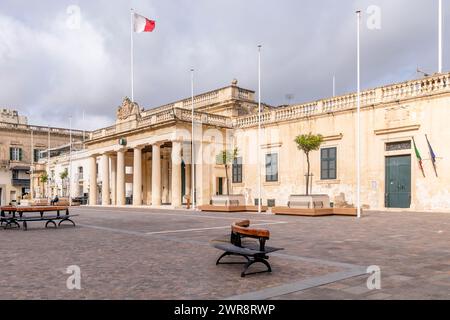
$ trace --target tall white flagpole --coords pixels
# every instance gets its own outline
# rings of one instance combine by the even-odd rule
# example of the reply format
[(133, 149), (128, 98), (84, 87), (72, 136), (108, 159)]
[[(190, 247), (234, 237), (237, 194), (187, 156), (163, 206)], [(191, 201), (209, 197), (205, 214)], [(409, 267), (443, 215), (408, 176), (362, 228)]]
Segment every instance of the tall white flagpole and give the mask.
[(48, 142), (47, 159), (47, 164), (48, 168), (47, 177), (47, 198), (50, 203), (50, 127), (48, 124)]
[(68, 187), (69, 201), (69, 206), (73, 205), (72, 204), (72, 195), (71, 191), (72, 185), (72, 118), (70, 115), (69, 120), (69, 136), (70, 140), (69, 145), (69, 183)]
[(360, 132), (361, 128), (360, 117), (360, 99), (361, 95), (360, 88), (360, 33), (361, 15), (361, 11), (356, 11), (357, 17), (357, 122), (356, 145), (356, 156), (357, 190), (356, 195), (357, 217), (360, 218), (361, 216), (361, 157), (360, 148), (361, 150), (360, 141)]
[(131, 49), (130, 53), (131, 73), (131, 101), (134, 102), (134, 45), (133, 41), (134, 23), (134, 9), (131, 9), (131, 14), (130, 33), (131, 45), (130, 49)]
[(33, 184), (34, 176), (34, 141), (33, 132), (33, 128), (31, 128), (31, 158), (30, 177), (30, 200), (33, 200), (34, 198), (34, 194), (33, 196), (34, 190)]
[(261, 194), (261, 149), (260, 151), (261, 145), (260, 147), (261, 139), (261, 49), (262, 45), (258, 45), (258, 129), (257, 148), (257, 152), (258, 158), (257, 156), (258, 165), (257, 163), (258, 171), (257, 169), (258, 179), (258, 213), (261, 213), (261, 201), (262, 203)]
[(439, 36), (438, 43), (438, 72), (441, 73), (442, 73), (442, 18), (443, 20), (442, 13), (442, 0), (439, 0), (439, 14), (438, 21), (439, 27), (438, 38)]
[(195, 149), (194, 142), (195, 144), (194, 131), (194, 69), (190, 69), (191, 75), (191, 123), (192, 129), (191, 127), (192, 134), (191, 132), (192, 137), (191, 152), (191, 170), (192, 186), (191, 190), (192, 204), (192, 209), (195, 210), (196, 208), (196, 200), (195, 198), (196, 194), (195, 189), (196, 191), (195, 180), (196, 169), (195, 162)]
[(335, 75), (333, 75), (333, 97), (337, 96), (336, 95), (335, 79)]

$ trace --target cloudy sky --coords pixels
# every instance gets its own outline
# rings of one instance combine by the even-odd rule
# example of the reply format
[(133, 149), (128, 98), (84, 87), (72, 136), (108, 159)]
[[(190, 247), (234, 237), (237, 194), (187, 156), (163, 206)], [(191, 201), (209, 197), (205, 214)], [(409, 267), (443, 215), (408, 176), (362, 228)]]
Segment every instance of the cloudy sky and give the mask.
[[(292, 94), (291, 103), (304, 102), (332, 96), (332, 78), (335, 73), (337, 95), (356, 91), (356, 32), (355, 9), (363, 11), (361, 38), (362, 72), (362, 87), (367, 88), (420, 77), (416, 72), (417, 66), (429, 73), (437, 72), (437, 32), (438, 0), (203, 0), (135, 0), (131, 1), (89, 0), (52, 1), (2, 0), (0, 4), (0, 107), (13, 108), (28, 116), (30, 123), (43, 125), (68, 126), (68, 116), (73, 116), (75, 128), (92, 129), (113, 124), (115, 117), (115, 111), (124, 96), (130, 96), (130, 9), (157, 21), (154, 33), (135, 34), (135, 99), (142, 107), (151, 108), (187, 97), (190, 93), (190, 67), (196, 68), (195, 92), (199, 93), (228, 85), (235, 77), (241, 86), (253, 90), (257, 88), (257, 45), (262, 43), (262, 100), (275, 106), (288, 103), (286, 94)], [(372, 30), (366, 27), (370, 15), (366, 11), (372, 4), (381, 8), (381, 30)], [(444, 39), (450, 39), (450, 5), (444, 1)], [(80, 28), (73, 28), (74, 17), (70, 5), (77, 5), (80, 10)], [(450, 67), (450, 48), (444, 40), (444, 71)], [(84, 112), (86, 121), (82, 121)]]

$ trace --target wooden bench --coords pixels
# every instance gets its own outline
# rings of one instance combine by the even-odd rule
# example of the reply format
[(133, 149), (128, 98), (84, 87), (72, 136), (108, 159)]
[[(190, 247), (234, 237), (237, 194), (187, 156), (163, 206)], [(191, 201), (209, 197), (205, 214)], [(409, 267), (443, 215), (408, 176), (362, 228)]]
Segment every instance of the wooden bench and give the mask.
[[(263, 229), (250, 228), (250, 220), (243, 220), (232, 224), (231, 231), (230, 241), (216, 240), (211, 241), (212, 246), (225, 252), (216, 260), (216, 265), (221, 264), (245, 264), (244, 269), (241, 274), (241, 277), (251, 274), (271, 272), (271, 266), (267, 260), (269, 259), (268, 254), (279, 250), (284, 250), (281, 248), (269, 247), (265, 245), (270, 236), (269, 230)], [(240, 256), (246, 258), (247, 262), (221, 262), (221, 259), (227, 256)], [(263, 271), (251, 272), (247, 273), (248, 268), (255, 263), (262, 263), (268, 268)], [(245, 238), (256, 239), (259, 241), (248, 240)]]
[[(68, 206), (43, 206), (23, 207), (7, 206), (5, 207), (1, 207), (0, 222), (1, 226), (5, 223), (4, 229), (11, 228), (13, 225), (20, 228), (19, 222), (22, 222), (23, 230), (26, 231), (28, 226), (27, 222), (36, 221), (46, 221), (45, 227), (47, 228), (51, 223), (55, 228), (66, 221), (72, 223), (74, 227), (75, 225), (74, 221), (71, 218), (79, 215), (70, 215)], [(31, 216), (25, 216), (24, 213), (39, 213), (39, 216), (35, 215)], [(49, 212), (57, 212), (53, 215), (45, 215)], [(60, 221), (57, 225), (55, 221)], [(61, 212), (66, 212), (62, 215)]]

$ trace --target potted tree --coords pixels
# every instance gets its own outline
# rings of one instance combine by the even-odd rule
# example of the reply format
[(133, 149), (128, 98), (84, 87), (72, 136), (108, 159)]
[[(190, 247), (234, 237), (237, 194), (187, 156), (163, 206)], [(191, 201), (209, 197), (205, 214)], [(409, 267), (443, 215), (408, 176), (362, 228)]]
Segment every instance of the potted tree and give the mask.
[(310, 133), (308, 134), (302, 134), (297, 136), (294, 140), (299, 150), (303, 151), (306, 157), (307, 164), (307, 168), (305, 190), (305, 195), (291, 195), (289, 198), (288, 207), (298, 209), (308, 209), (329, 208), (330, 206), (329, 196), (321, 194), (310, 194), (310, 182), (311, 172), (310, 153), (316, 150), (318, 150), (323, 142), (323, 136), (319, 134), (315, 135), (315, 134)]
[(230, 192), (230, 184), (228, 172), (229, 167), (237, 157), (238, 155), (238, 148), (234, 148), (233, 150), (222, 150), (216, 157), (216, 163), (219, 165), (223, 165), (225, 169), (226, 181), (226, 191), (227, 195), (230, 195), (229, 190)]
[(61, 188), (62, 190), (66, 190), (67, 192), (67, 183), (68, 173), (68, 169), (66, 168), (65, 167), (64, 171), (61, 172), (60, 175), (59, 175), (62, 181), (62, 185)]
[(230, 195), (230, 189), (229, 168), (237, 157), (239, 152), (237, 147), (232, 150), (225, 149), (219, 152), (216, 156), (216, 165), (223, 165), (225, 170), (226, 182), (226, 195), (217, 195), (213, 196), (212, 201), (212, 205), (227, 206), (241, 206), (245, 204), (245, 199), (243, 195)]
[(313, 151), (318, 150), (323, 142), (323, 136), (319, 134), (315, 135), (311, 133), (307, 134), (303, 134), (299, 135), (295, 138), (295, 141), (299, 150), (303, 151), (306, 157), (307, 163), (306, 189), (305, 195), (309, 195), (309, 190), (310, 168), (310, 161), (309, 154)]

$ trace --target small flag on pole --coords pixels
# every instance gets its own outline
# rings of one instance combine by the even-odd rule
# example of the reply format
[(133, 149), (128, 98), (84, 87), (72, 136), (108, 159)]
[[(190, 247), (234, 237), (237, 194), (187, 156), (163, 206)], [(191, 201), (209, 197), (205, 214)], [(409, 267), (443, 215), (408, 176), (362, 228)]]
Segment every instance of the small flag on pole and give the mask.
[(134, 29), (134, 32), (138, 33), (145, 32), (152, 32), (154, 29), (156, 24), (154, 20), (151, 20), (147, 18), (136, 13), (134, 13), (134, 21), (133, 25)]
[(427, 135), (425, 135), (427, 142), (431, 159), (436, 176), (436, 177), (438, 176), (436, 166), (436, 156), (428, 139)]
[(418, 160), (419, 166), (421, 170), (424, 177), (425, 177), (425, 176), (422, 160), (420, 153), (417, 147), (415, 142), (414, 137), (412, 137), (413, 141), (414, 148), (417, 160)]

